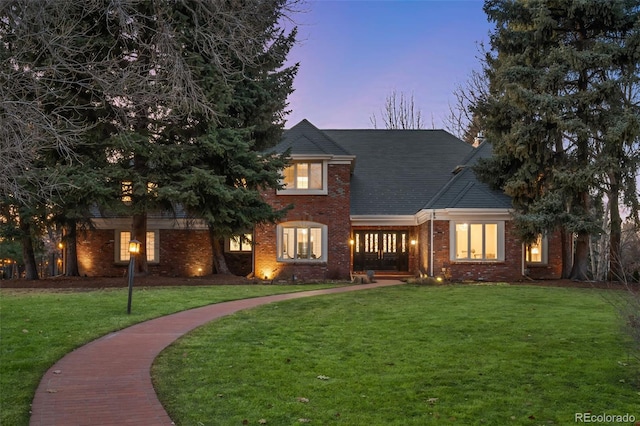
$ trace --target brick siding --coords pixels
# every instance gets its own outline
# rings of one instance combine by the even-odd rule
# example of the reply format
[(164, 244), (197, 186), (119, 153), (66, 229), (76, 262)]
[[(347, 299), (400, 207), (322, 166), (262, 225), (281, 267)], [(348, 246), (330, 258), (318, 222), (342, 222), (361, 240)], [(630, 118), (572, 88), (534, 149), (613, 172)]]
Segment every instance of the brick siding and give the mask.
[[(213, 266), (211, 247), (208, 230), (169, 229), (159, 229), (159, 263), (149, 263), (149, 273), (154, 275), (169, 276), (197, 276), (211, 274)], [(110, 277), (125, 276), (127, 272), (128, 262), (117, 262), (115, 252), (115, 229), (95, 229), (88, 231), (80, 231), (78, 237), (78, 257), (79, 271), (81, 275)]]
[(255, 253), (254, 270), (258, 278), (292, 279), (295, 275), (296, 279), (309, 280), (334, 279), (347, 279), (350, 274), (350, 164), (328, 164), (328, 195), (278, 195), (273, 191), (266, 191), (261, 195), (275, 208), (283, 208), (292, 203), (293, 207), (281, 222), (296, 221), (316, 222), (327, 226), (328, 237), (327, 262), (277, 262), (276, 239), (276, 225), (263, 225), (256, 228), (254, 237)]
[[(433, 272), (435, 276), (445, 276), (454, 281), (520, 281), (526, 278), (522, 275), (522, 262), (523, 248), (522, 244), (514, 233), (512, 221), (505, 221), (505, 256), (504, 261), (492, 262), (459, 262), (450, 260), (450, 238), (449, 221), (436, 221), (434, 223), (434, 268)], [(553, 233), (549, 238), (548, 249), (549, 257), (547, 265), (525, 266), (529, 271), (529, 277), (537, 279), (556, 279), (560, 277), (561, 265), (561, 257), (559, 236)]]

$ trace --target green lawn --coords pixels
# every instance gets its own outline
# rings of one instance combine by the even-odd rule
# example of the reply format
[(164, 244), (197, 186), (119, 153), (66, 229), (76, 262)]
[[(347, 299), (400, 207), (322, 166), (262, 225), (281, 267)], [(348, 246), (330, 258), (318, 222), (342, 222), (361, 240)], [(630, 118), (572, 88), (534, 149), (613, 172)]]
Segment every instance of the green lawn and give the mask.
[(109, 289), (92, 291), (56, 292), (0, 289), (0, 425), (13, 426), (27, 425), (29, 421), (29, 406), (41, 377), (47, 369), (68, 352), (98, 337), (141, 321), (182, 310), (228, 300), (329, 287), (325, 285), (243, 286), (227, 286), (152, 288), (136, 288), (133, 293), (132, 314), (126, 315), (127, 289)]
[(231, 425), (254, 424), (287, 425), (310, 424), (377, 425), (480, 424), (495, 425), (574, 425), (576, 413), (633, 415), (640, 421), (640, 387), (638, 381), (638, 363), (630, 359), (616, 311), (600, 290), (509, 286), (454, 286), (432, 287), (401, 286), (282, 302), (239, 313), (204, 326), (174, 344), (158, 358), (153, 371), (159, 396), (177, 425)]

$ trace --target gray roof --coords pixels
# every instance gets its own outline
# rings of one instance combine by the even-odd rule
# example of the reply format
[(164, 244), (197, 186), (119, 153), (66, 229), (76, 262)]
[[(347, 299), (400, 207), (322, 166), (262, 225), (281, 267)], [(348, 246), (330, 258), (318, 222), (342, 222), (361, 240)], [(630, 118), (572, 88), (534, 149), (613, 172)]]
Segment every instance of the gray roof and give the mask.
[(460, 208), (503, 208), (508, 209), (512, 207), (511, 199), (507, 195), (500, 191), (493, 190), (486, 184), (479, 181), (471, 168), (476, 163), (479, 158), (484, 158), (492, 155), (491, 145), (487, 142), (485, 142), (472, 152), (465, 160), (462, 165), (455, 170), (453, 176), (445, 186), (443, 186), (437, 195), (427, 202), (424, 208), (429, 209)]
[(323, 155), (352, 155), (334, 141), (324, 132), (318, 129), (305, 118), (295, 126), (284, 132), (281, 142), (268, 151), (283, 153), (290, 149), (290, 154)]
[(357, 162), (351, 182), (351, 215), (413, 215), (423, 208), (426, 202), (436, 195), (442, 186), (452, 178), (451, 172), (473, 148), (473, 147), (442, 130), (326, 130), (327, 134), (355, 155)]
[(490, 144), (484, 144), (477, 149), (443, 130), (382, 130), (374, 129), (352, 130), (320, 130), (305, 120), (285, 132), (282, 142), (276, 146), (276, 152), (283, 152), (289, 147), (294, 154), (309, 155), (327, 153), (338, 155), (352, 154), (357, 158), (351, 181), (351, 215), (413, 215), (426, 208), (511, 208), (510, 198), (500, 192), (491, 190), (488, 186), (478, 181), (470, 167), (481, 156), (491, 155)]

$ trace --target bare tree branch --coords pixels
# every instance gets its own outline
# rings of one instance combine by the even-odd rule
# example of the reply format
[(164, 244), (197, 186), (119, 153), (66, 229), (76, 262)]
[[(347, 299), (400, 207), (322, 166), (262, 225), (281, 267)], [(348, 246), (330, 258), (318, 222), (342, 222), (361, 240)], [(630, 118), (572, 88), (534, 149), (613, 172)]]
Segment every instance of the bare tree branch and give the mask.
[[(408, 99), (403, 92), (398, 93), (395, 89), (386, 99), (384, 107), (380, 112), (381, 118), (386, 129), (421, 129), (425, 127), (422, 118), (421, 110), (416, 107), (413, 94)], [(375, 113), (369, 118), (372, 124), (377, 130), (377, 117)]]
[[(37, 182), (30, 172), (43, 152), (54, 150), (71, 162), (75, 146), (96, 125), (108, 125), (116, 132), (126, 132), (154, 120), (184, 120), (195, 115), (215, 119), (218, 114), (215, 101), (206, 96), (208, 83), (199, 75), (198, 60), (217, 67), (221, 79), (233, 78), (255, 59), (264, 46), (256, 42), (264, 33), (269, 17), (283, 18), (294, 10), (299, 0), (239, 0), (234, 2), (201, 0), (155, 1), (123, 0), (0, 0), (0, 152), (4, 161), (0, 162), (0, 197), (9, 197), (18, 202), (32, 202), (36, 199), (49, 199), (47, 195), (56, 190), (55, 172), (51, 170), (51, 177)], [(184, 47), (188, 43), (199, 57), (187, 56)]]
[(479, 127), (478, 119), (472, 109), (481, 102), (487, 95), (489, 90), (487, 79), (483, 73), (476, 70), (471, 72), (465, 85), (459, 85), (454, 89), (455, 105), (449, 105), (449, 114), (445, 118), (445, 127), (449, 132), (466, 141), (473, 144), (474, 139), (481, 130)]

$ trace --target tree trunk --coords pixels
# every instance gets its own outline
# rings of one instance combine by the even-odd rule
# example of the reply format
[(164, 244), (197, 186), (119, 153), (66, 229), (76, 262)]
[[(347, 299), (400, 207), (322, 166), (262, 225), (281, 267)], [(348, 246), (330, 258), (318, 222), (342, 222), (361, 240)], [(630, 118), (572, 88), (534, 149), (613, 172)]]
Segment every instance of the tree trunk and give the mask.
[(572, 268), (573, 258), (573, 237), (572, 233), (562, 229), (561, 232), (561, 238), (562, 260), (562, 267), (561, 278), (566, 279), (570, 277)]
[(609, 272), (608, 279), (611, 281), (620, 281), (624, 279), (624, 274), (621, 259), (621, 247), (622, 225), (622, 221), (619, 209), (619, 189), (617, 173), (610, 173), (610, 190), (608, 194), (609, 200), (610, 225), (609, 254)]
[(23, 258), (25, 265), (25, 278), (28, 280), (38, 280), (39, 278), (31, 234), (31, 225), (20, 217), (20, 223), (19, 227), (21, 234)]
[(213, 261), (215, 273), (220, 274), (231, 274), (225, 259), (223, 246), (220, 241), (220, 238), (210, 229), (210, 237), (212, 249)]
[(66, 235), (63, 241), (65, 253), (64, 255), (65, 269), (65, 276), (80, 276), (79, 272), (77, 254), (77, 225), (75, 220), (71, 220), (67, 222), (66, 229)]
[[(146, 252), (147, 216), (145, 212), (141, 214), (134, 214), (133, 216), (131, 238), (140, 241), (140, 251), (135, 260), (135, 270), (137, 275), (144, 275), (148, 274), (148, 266)], [(129, 242), (120, 242), (126, 244)]]
[(575, 280), (584, 281), (588, 280), (588, 267), (589, 245), (589, 241), (590, 235), (586, 232), (579, 232), (576, 241), (575, 253), (573, 265), (569, 278)]

